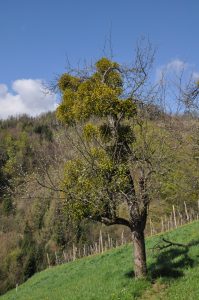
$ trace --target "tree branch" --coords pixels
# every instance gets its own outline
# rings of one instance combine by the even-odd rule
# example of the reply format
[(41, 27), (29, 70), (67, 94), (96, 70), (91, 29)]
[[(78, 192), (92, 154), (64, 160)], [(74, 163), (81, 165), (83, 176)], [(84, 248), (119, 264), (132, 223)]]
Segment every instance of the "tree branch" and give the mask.
[(53, 185), (53, 187), (46, 185), (41, 182), (36, 178), (37, 183), (41, 186), (48, 189), (58, 192), (66, 192), (64, 190), (55, 188)]
[(93, 218), (94, 220), (102, 223), (108, 226), (115, 225), (123, 225), (129, 227), (131, 230), (131, 226), (129, 221), (123, 218), (117, 217), (113, 218), (115, 219), (110, 219), (106, 217), (100, 216), (98, 216)]

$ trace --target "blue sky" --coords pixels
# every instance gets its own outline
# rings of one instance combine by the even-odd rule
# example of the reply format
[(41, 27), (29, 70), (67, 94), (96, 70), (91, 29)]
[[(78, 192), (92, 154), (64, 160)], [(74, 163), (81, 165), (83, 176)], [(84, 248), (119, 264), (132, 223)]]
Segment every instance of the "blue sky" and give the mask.
[[(23, 110), (25, 98), (37, 88), (42, 85), (41, 80), (49, 81), (54, 79), (56, 75), (62, 73), (66, 64), (66, 56), (74, 66), (80, 61), (87, 60), (94, 60), (102, 56), (105, 43), (111, 32), (113, 52), (117, 61), (124, 62), (132, 61), (135, 42), (142, 36), (148, 37), (157, 50), (155, 65), (157, 69), (174, 61), (186, 62), (197, 72), (199, 72), (199, 16), (199, 0), (129, 0), (104, 0), (98, 1), (92, 0), (30, 0), (0, 0), (0, 118), (15, 112), (14, 106), (17, 114)], [(34, 97), (38, 97), (38, 106), (41, 101), (51, 102), (49, 107), (44, 106), (37, 112), (47, 109), (53, 109), (55, 100), (54, 96), (45, 100), (36, 92)], [(24, 112), (30, 113), (34, 107), (29, 106)], [(12, 100), (15, 105), (9, 110)], [(1, 114), (1, 106), (5, 110)]]

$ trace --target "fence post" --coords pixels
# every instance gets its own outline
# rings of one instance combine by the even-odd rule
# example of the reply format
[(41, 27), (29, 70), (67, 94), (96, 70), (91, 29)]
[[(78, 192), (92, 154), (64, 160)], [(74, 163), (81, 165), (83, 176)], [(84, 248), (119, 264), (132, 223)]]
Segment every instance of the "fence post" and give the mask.
[(57, 266), (59, 264), (58, 255), (57, 257), (57, 252), (55, 250), (55, 257)]
[(164, 232), (164, 221), (162, 216), (161, 219), (161, 232)]
[(47, 259), (49, 269), (51, 267), (50, 262), (49, 256), (47, 252), (46, 256), (47, 254)]
[(123, 246), (124, 242), (124, 231), (122, 231), (121, 238), (121, 243)]
[(84, 243), (83, 250), (83, 256), (86, 256), (86, 245)]
[(111, 242), (109, 234), (108, 235), (108, 244), (109, 250), (111, 247)]
[(184, 201), (185, 212), (187, 221), (189, 222), (189, 214), (188, 214), (186, 202)]
[(73, 262), (76, 258), (76, 248), (74, 244), (73, 245)]
[(101, 230), (100, 229), (99, 242), (99, 246), (101, 249), (101, 253), (103, 253), (103, 239)]
[(175, 206), (173, 204), (173, 211), (174, 223), (176, 229), (177, 227), (176, 214), (175, 210)]

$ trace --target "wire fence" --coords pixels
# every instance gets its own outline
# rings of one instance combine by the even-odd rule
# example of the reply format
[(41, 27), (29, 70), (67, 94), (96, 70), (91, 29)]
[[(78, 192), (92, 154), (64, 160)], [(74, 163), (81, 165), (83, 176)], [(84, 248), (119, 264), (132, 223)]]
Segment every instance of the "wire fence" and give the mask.
[[(108, 234), (104, 234), (100, 229), (98, 240), (91, 244), (85, 244), (80, 246), (72, 245), (71, 249), (64, 250), (61, 252), (57, 252), (55, 251), (53, 260), (47, 252), (46, 257), (47, 267), (51, 267), (51, 266), (70, 262), (85, 257), (89, 256), (103, 253), (111, 249), (127, 244), (131, 242), (129, 235), (125, 237), (125, 233), (123, 230), (119, 238), (113, 238)], [(198, 207), (197, 211), (193, 209), (188, 209), (186, 202), (184, 202), (184, 209), (185, 210), (181, 211), (173, 205), (170, 214), (165, 215), (160, 218), (159, 223), (153, 221), (153, 219), (149, 217), (149, 221), (147, 224), (145, 232), (146, 237), (151, 236), (162, 233), (167, 232), (199, 219), (199, 200), (198, 202)]]

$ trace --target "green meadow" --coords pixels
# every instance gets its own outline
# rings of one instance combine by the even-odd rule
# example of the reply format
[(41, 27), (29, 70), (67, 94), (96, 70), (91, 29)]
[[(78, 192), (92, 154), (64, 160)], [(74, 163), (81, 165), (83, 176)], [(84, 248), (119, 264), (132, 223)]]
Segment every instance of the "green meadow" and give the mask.
[[(73, 262), (50, 268), (35, 275), (22, 285), (15, 289), (0, 297), (1, 300), (12, 300), (16, 299), (25, 300), (102, 300), (158, 299), (181, 300), (195, 300), (199, 299), (199, 223), (195, 222), (181, 227), (171, 232), (155, 236), (147, 239), (147, 246), (148, 278), (144, 280), (137, 280), (133, 279), (132, 249), (131, 245), (122, 246), (116, 249), (110, 250), (103, 254), (88, 257), (77, 260)], [(158, 248), (167, 245), (162, 241), (162, 237), (175, 243), (186, 244), (187, 246), (174, 245), (161, 249)]]

